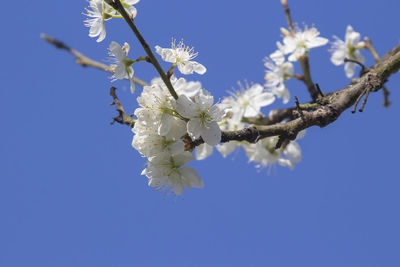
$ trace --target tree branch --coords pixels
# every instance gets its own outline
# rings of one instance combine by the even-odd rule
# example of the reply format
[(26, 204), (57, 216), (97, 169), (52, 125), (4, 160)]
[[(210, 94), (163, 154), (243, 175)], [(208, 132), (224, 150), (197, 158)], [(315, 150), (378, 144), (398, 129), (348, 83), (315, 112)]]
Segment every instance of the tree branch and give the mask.
[[(64, 43), (56, 39), (45, 34), (41, 34), (41, 38), (42, 38), (49, 43), (60, 49), (68, 51), (70, 53), (75, 56), (75, 61), (76, 63), (81, 65), (84, 67), (93, 67), (110, 73), (114, 73), (114, 69), (110, 66), (101, 63), (93, 60), (85, 56), (76, 50), (68, 46)], [(149, 85), (145, 82), (135, 77), (133, 77), (133, 81), (137, 84), (141, 86), (146, 86)]]
[[(334, 122), (347, 109), (354, 105), (358, 98), (365, 93), (368, 87), (370, 92), (375, 92), (382, 88), (388, 77), (400, 69), (400, 45), (398, 45), (390, 51), (375, 65), (370, 68), (365, 74), (350, 85), (338, 91), (331, 93), (317, 99), (316, 103), (308, 103), (319, 105), (313, 111), (302, 111), (302, 116), (284, 123), (280, 123), (264, 126), (256, 126), (252, 125), (241, 130), (235, 131), (222, 131), (221, 142), (238, 141), (246, 141), (253, 143), (263, 138), (275, 136), (280, 136), (284, 139), (294, 140), (299, 132), (312, 126), (324, 127)], [(205, 142), (201, 138), (193, 141), (195, 147)]]

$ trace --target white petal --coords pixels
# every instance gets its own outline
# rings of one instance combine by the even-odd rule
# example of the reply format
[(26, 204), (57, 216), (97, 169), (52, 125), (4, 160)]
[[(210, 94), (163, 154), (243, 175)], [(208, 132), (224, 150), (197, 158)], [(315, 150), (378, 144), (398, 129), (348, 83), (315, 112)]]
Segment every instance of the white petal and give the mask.
[(205, 143), (204, 143), (196, 147), (195, 151), (196, 159), (199, 160), (203, 160), (210, 156), (213, 152), (213, 147)]
[(105, 39), (106, 35), (106, 33), (104, 23), (102, 23), (102, 31), (101, 31), (99, 36), (97, 40), (95, 41), (99, 42), (103, 41)]
[(221, 131), (217, 123), (215, 122), (211, 122), (204, 125), (207, 127), (202, 127), (201, 130), (201, 137), (203, 138), (204, 142), (212, 146), (214, 146), (221, 142)]
[(267, 106), (271, 104), (275, 101), (275, 98), (273, 94), (271, 93), (266, 92), (257, 96), (257, 98), (255, 100), (256, 104), (261, 107)]
[(168, 178), (166, 177), (161, 177), (159, 178), (155, 178), (149, 179), (148, 184), (149, 186), (153, 187), (157, 187), (167, 184), (168, 180)]
[(177, 155), (173, 156), (174, 162), (177, 166), (182, 166), (193, 160), (194, 160), (194, 158), (193, 154), (187, 151), (185, 151), (181, 153)]
[(136, 17), (137, 13), (137, 9), (133, 6), (132, 6), (128, 8), (128, 13), (130, 13), (131, 17), (134, 18)]
[(91, 37), (95, 37), (99, 35), (100, 35), (101, 32), (103, 28), (102, 27), (102, 21), (99, 17), (99, 19), (95, 19), (91, 20), (92, 22), (89, 32), (89, 36)]
[(191, 137), (196, 139), (200, 137), (201, 133), (201, 129), (202, 129), (201, 125), (201, 121), (197, 118), (194, 118), (190, 120), (189, 121), (187, 124), (187, 131), (188, 133)]
[(201, 64), (197, 62), (191, 62), (193, 63), (193, 67), (194, 71), (195, 72), (201, 75), (203, 75), (206, 71), (205, 65), (204, 67), (202, 64)]
[(343, 50), (343, 49), (339, 49), (334, 51), (331, 57), (331, 62), (335, 65), (337, 66), (342, 64), (344, 63), (344, 59), (346, 56), (346, 51)]
[(207, 90), (203, 89), (200, 92), (200, 94), (196, 95), (194, 99), (195, 99), (195, 103), (198, 104), (199, 109), (203, 111), (208, 110), (212, 105), (214, 101), (214, 99), (213, 97)]
[(172, 185), (172, 190), (173, 190), (175, 195), (181, 195), (183, 192), (183, 185), (180, 183), (175, 183), (173, 184)]
[(356, 63), (350, 62), (346, 62), (345, 65), (345, 73), (347, 77), (348, 78), (349, 78), (353, 77), (355, 73)]
[(127, 74), (126, 71), (125, 66), (121, 61), (121, 63), (117, 65), (114, 71), (114, 78), (117, 79), (122, 79), (126, 78)]
[(177, 106), (176, 107), (178, 113), (182, 116), (186, 118), (192, 118), (196, 116), (197, 112), (197, 105), (186, 96), (184, 95), (180, 95), (176, 102)]
[(202, 188), (204, 187), (204, 183), (198, 174), (193, 168), (189, 167), (185, 166), (187, 167), (182, 167), (179, 171), (184, 179), (189, 181), (191, 186), (195, 188)]
[(160, 126), (159, 124), (158, 133), (159, 135), (164, 136), (168, 133), (171, 127), (171, 121), (172, 117), (169, 115), (165, 113), (163, 113), (161, 117)]
[(116, 42), (114, 41), (112, 41), (109, 47), (109, 49), (111, 53), (119, 62), (123, 60), (125, 56), (121, 46)]
[(236, 142), (235, 141), (231, 141), (226, 143), (221, 144), (216, 147), (219, 152), (225, 157), (227, 156), (235, 150), (236, 146)]
[(169, 151), (170, 151), (172, 155), (176, 155), (182, 152), (184, 152), (184, 143), (182, 141), (178, 141), (170, 145), (169, 146)]
[(192, 74), (194, 70), (194, 66), (193, 66), (192, 62), (187, 62), (183, 63), (179, 62), (177, 65), (180, 72), (185, 75)]

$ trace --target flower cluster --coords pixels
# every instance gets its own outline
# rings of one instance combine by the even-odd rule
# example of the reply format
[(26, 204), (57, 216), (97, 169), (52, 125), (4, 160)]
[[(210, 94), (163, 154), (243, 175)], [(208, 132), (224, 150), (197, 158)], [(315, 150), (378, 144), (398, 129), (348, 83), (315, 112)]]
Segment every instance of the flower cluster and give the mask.
[(185, 151), (185, 145), (183, 140), (187, 135), (194, 139), (202, 137), (209, 145), (217, 145), (221, 138), (221, 131), (217, 123), (224, 115), (224, 107), (219, 104), (213, 105), (213, 98), (208, 91), (201, 89), (200, 82), (188, 82), (183, 78), (177, 78), (173, 76), (171, 82), (180, 97), (176, 100), (172, 97), (161, 79), (153, 79), (151, 86), (145, 86), (142, 93), (137, 99), (140, 106), (134, 113), (137, 118), (133, 131), (135, 134), (133, 139), (132, 146), (148, 159), (147, 166), (142, 173), (148, 177), (150, 186), (161, 190), (168, 189), (176, 195), (182, 194), (184, 186), (188, 189), (192, 187), (199, 188), (203, 187), (203, 182), (195, 170), (185, 165), (195, 159), (191, 152)]

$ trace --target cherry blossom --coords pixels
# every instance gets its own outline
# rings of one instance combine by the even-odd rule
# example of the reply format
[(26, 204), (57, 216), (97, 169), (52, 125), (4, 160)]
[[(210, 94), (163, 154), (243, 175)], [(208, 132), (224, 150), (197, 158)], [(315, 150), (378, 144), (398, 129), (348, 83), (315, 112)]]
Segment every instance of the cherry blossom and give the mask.
[(171, 48), (162, 48), (159, 46), (155, 47), (157, 53), (161, 56), (164, 61), (172, 63), (178, 68), (181, 73), (186, 75), (195, 72), (199, 74), (203, 74), (206, 72), (206, 68), (201, 64), (195, 61), (191, 60), (199, 54), (194, 52), (194, 48), (190, 48), (184, 44), (182, 39), (176, 46), (176, 40), (173, 40), (171, 44)]
[(344, 62), (345, 58), (352, 59), (364, 64), (364, 58), (360, 53), (359, 49), (363, 47), (364, 43), (360, 41), (360, 33), (354, 31), (351, 25), (348, 25), (346, 31), (345, 37), (345, 41), (343, 41), (334, 35), (335, 40), (332, 44), (331, 51), (332, 55), (331, 57), (331, 61), (334, 65), (338, 66), (344, 64), (345, 73), (348, 78), (350, 78), (354, 76), (357, 64), (353, 62)]

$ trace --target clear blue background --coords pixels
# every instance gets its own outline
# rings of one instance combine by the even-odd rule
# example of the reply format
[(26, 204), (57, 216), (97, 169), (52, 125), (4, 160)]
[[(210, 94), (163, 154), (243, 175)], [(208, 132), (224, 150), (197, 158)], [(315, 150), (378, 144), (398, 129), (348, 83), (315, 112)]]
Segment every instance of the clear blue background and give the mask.
[[(142, 56), (144, 52), (123, 20), (113, 19), (106, 24), (107, 38), (100, 45), (88, 36), (88, 28), (83, 27), (85, 1), (21, 1), (4, 4), (0, 20), (2, 32), (0, 47), (2, 51), (0, 105), (1, 126), (0, 159), (0, 266), (8, 267), (19, 266), (254, 266), (400, 266), (400, 195), (399, 154), (400, 74), (392, 76), (387, 84), (393, 104), (388, 110), (382, 106), (383, 97), (381, 91), (371, 95), (364, 113), (352, 114), (347, 110), (337, 122), (323, 129), (313, 127), (300, 142), (303, 152), (303, 161), (292, 171), (278, 166), (268, 177), (265, 170), (258, 172), (247, 160), (243, 152), (224, 160), (218, 152), (205, 161), (192, 163), (205, 181), (205, 188), (184, 193), (184, 199), (167, 198), (147, 186), (147, 178), (140, 175), (145, 162), (131, 146), (132, 134), (127, 126), (108, 124), (116, 113), (111, 105), (109, 74), (76, 65), (70, 55), (49, 45), (39, 38), (41, 32), (54, 36), (91, 57), (104, 62), (107, 58), (106, 49), (112, 40), (122, 43), (127, 40), (132, 46), (131, 57)], [(264, 74), (263, 57), (275, 51), (275, 42), (281, 38), (279, 28), (287, 24), (279, 1), (194, 1), (190, 0), (150, 1), (143, 0), (137, 5), (138, 13), (136, 23), (151, 46), (169, 46), (171, 37), (182, 38), (200, 52), (197, 60), (209, 68), (205, 76), (193, 75), (185, 78), (198, 80), (219, 99), (240, 80), (262, 83)], [(294, 21), (315, 24), (323, 37), (344, 36), (346, 26), (350, 24), (364, 36), (369, 36), (381, 55), (399, 43), (398, 13), (400, 6), (398, 0), (364, 1), (349, 1), (291, 0), (290, 4)], [(312, 50), (310, 57), (313, 78), (326, 92), (342, 88), (348, 84), (342, 67), (333, 67), (327, 46)], [(130, 95), (127, 82), (115, 82), (121, 100), (129, 111), (133, 111), (139, 90), (134, 97)], [(148, 63), (138, 63), (135, 67), (136, 74), (148, 82), (157, 74)], [(292, 94), (304, 102), (309, 100), (304, 86), (295, 80), (289, 83)], [(372, 56), (367, 54), (367, 66), (373, 63)], [(280, 100), (270, 108), (282, 107)]]

